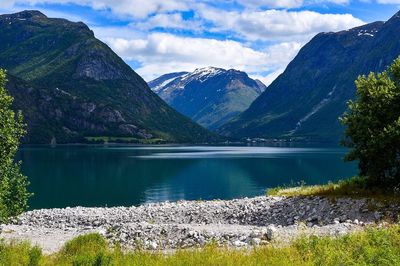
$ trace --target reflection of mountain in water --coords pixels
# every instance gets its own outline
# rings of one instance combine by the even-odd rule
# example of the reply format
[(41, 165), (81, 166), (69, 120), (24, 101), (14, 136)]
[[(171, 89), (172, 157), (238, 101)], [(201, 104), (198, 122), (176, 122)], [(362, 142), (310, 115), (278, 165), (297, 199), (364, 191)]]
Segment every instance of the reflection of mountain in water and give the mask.
[(315, 155), (303, 155), (284, 158), (272, 158), (268, 160), (265, 160), (261, 158), (255, 158), (250, 161), (245, 159), (239, 159), (235, 161), (235, 165), (245, 170), (253, 182), (258, 186), (268, 188), (285, 185), (289, 185), (303, 181), (307, 184), (319, 184), (346, 178), (350, 177), (356, 173), (356, 166), (352, 163), (344, 163), (340, 155), (334, 154), (326, 154), (324, 155), (319, 154)]
[[(155, 202), (159, 201), (189, 199), (193, 200), (202, 199), (229, 199), (237, 197), (241, 197), (258, 195), (260, 190), (253, 181), (245, 168), (239, 166), (229, 160), (200, 159), (196, 159), (194, 163), (180, 171), (170, 179), (164, 181), (146, 192), (146, 201)], [(173, 160), (177, 163), (183, 162), (188, 160)]]
[[(192, 199), (229, 199), (238, 197), (253, 196), (264, 194), (265, 189), (278, 186), (295, 184), (303, 181), (309, 184), (319, 184), (350, 177), (355, 169), (354, 164), (345, 164), (337, 154), (313, 155), (308, 155), (302, 154), (299, 156), (290, 156), (286, 158), (280, 157), (270, 158), (234, 159), (219, 158), (195, 159), (196, 162), (178, 172), (172, 179), (165, 179), (159, 184), (146, 191), (146, 201), (153, 202), (169, 200)], [(177, 160), (171, 159), (170, 161), (178, 162), (183, 162), (188, 160)]]
[(186, 199), (228, 199), (263, 194), (266, 188), (289, 184), (303, 180), (309, 184), (322, 183), (350, 176), (356, 173), (355, 165), (342, 162), (345, 150), (333, 149), (312, 149), (240, 147), (122, 147), (65, 146), (54, 148), (23, 148), (18, 157), (23, 161), (23, 170), (31, 182), (31, 190), (35, 195), (31, 201), (31, 207), (38, 208), (77, 206), (122, 206), (136, 205), (146, 202)]
[(73, 148), (37, 149), (28, 149), (21, 152), (20, 157), (23, 161), (23, 171), (28, 175), (31, 182), (31, 189), (35, 194), (30, 203), (31, 207), (38, 208), (76, 206), (106, 206), (137, 205), (143, 202), (145, 192), (148, 188), (167, 180), (193, 163), (192, 161), (183, 161), (178, 164), (171, 164), (158, 160), (135, 160), (129, 157), (133, 152), (129, 150), (115, 150), (71, 147)]

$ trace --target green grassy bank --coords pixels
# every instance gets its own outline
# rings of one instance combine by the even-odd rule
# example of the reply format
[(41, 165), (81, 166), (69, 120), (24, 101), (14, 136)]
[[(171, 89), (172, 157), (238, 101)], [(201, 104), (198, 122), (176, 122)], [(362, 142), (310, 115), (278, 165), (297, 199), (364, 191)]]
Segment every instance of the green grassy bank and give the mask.
[(265, 246), (248, 250), (238, 250), (219, 248), (212, 246), (197, 250), (182, 250), (167, 255), (160, 252), (150, 252), (140, 251), (124, 252), (119, 248), (109, 248), (105, 239), (96, 234), (81, 236), (67, 243), (62, 250), (55, 254), (44, 256), (38, 247), (33, 247), (28, 243), (9, 243), (1, 242), (0, 247), (0, 265), (136, 265), (140, 266), (153, 265), (253, 265), (378, 265), (400, 265), (400, 225), (392, 225), (385, 228), (369, 228), (364, 231), (337, 238), (321, 237), (306, 237), (298, 239), (288, 246), (282, 247)]
[(287, 186), (272, 188), (267, 190), (267, 196), (284, 196), (288, 197), (295, 196), (311, 196), (334, 197), (367, 198), (378, 200), (399, 202), (400, 194), (389, 187), (384, 188), (382, 187), (372, 187), (367, 183), (368, 179), (365, 177), (359, 177), (358, 176), (334, 183), (330, 183), (323, 185), (311, 185)]

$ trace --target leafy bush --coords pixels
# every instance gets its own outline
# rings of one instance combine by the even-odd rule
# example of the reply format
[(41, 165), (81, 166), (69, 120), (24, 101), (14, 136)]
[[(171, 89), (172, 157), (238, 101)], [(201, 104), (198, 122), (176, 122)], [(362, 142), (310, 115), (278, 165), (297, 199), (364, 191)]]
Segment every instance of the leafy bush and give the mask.
[(388, 186), (392, 188), (398, 187), (400, 183), (400, 56), (385, 72), (377, 74), (372, 73), (367, 76), (360, 76), (356, 82), (357, 90), (357, 99), (348, 103), (349, 109), (341, 119), (342, 123), (346, 126), (346, 138), (342, 143), (351, 149), (346, 159), (351, 161), (358, 160), (359, 164), (360, 175), (368, 177), (368, 181), (369, 185)]
[(107, 261), (109, 260), (107, 255), (108, 247), (106, 240), (98, 234), (89, 234), (80, 236), (66, 243), (63, 248), (56, 257), (55, 264), (61, 264), (64, 262), (68, 262), (68, 264), (77, 265), (108, 265)]
[(21, 112), (15, 114), (11, 108), (13, 100), (13, 98), (7, 94), (5, 89), (6, 77), (5, 71), (0, 70), (0, 221), (4, 221), (10, 217), (17, 215), (26, 209), (28, 200), (30, 194), (27, 190), (28, 183), (27, 179), (20, 171), (20, 163), (15, 163), (14, 158), (18, 148), (20, 139), (25, 133), (25, 128)]

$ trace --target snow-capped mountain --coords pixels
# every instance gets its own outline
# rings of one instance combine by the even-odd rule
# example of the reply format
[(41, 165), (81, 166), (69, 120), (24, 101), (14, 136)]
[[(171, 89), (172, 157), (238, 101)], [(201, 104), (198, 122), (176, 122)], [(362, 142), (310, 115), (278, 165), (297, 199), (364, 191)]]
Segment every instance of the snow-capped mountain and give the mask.
[(150, 82), (149, 85), (152, 89), (155, 92), (171, 106), (183, 114), (191, 118), (200, 124), (212, 130), (216, 129), (247, 108), (267, 87), (259, 81), (251, 79), (245, 72), (232, 69), (226, 70), (221, 68), (209, 67), (197, 69), (191, 73), (183, 72), (166, 74)]

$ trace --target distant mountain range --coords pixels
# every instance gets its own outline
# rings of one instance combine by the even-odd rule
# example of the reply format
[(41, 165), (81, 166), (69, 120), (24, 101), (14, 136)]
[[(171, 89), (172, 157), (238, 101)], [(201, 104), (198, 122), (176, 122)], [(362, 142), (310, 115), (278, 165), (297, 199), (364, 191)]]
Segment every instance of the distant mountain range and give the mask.
[(286, 69), (268, 88), (264, 93), (253, 102), (249, 108), (233, 120), (220, 128), (217, 132), (230, 136), (238, 137), (283, 138), (291, 138), (304, 140), (337, 141), (342, 137), (343, 129), (338, 120), (346, 109), (346, 102), (354, 98), (356, 89), (354, 82), (357, 77), (362, 74), (367, 74), (371, 71), (382, 72), (400, 53), (400, 11), (386, 22), (376, 22), (348, 30), (335, 33), (320, 33), (301, 49), (299, 53)]
[(63, 19), (49, 18), (38, 11), (24, 11), (19, 13), (0, 16), (0, 68), (7, 68), (9, 81), (6, 87), (15, 99), (15, 109), (22, 110), (28, 125), (28, 136), (23, 140), (28, 143), (70, 143), (105, 137), (121, 137), (133, 140), (158, 139), (169, 142), (209, 142), (221, 139), (199, 125), (231, 138), (277, 138), (336, 142), (342, 137), (343, 129), (338, 120), (347, 107), (346, 102), (355, 96), (355, 79), (361, 74), (367, 74), (371, 71), (382, 72), (400, 53), (400, 11), (386, 22), (376, 22), (345, 31), (319, 34), (303, 47), (284, 72), (267, 88), (260, 81), (249, 78), (246, 73), (232, 69), (228, 70), (211, 67), (198, 69), (193, 72), (170, 73), (151, 81), (149, 85), (106, 45), (95, 38), (93, 33), (83, 22), (74, 23)]
[(49, 18), (38, 11), (24, 11), (19, 13), (0, 16), (0, 68), (5, 68), (9, 73), (7, 88), (15, 99), (15, 107), (22, 110), (28, 125), (28, 135), (24, 142), (33, 143), (64, 143), (81, 141), (89, 137), (115, 136), (136, 139), (159, 139), (172, 142), (204, 142), (216, 140), (216, 136), (171, 108), (154, 93), (150, 89), (144, 80), (138, 75), (106, 45), (94, 37), (93, 32), (82, 22), (75, 23), (62, 19)]
[(228, 70), (212, 67), (196, 69), (194, 72), (183, 72), (166, 74), (150, 82), (149, 85), (152, 89), (155, 92), (173, 108), (183, 114), (189, 117), (203, 126), (211, 130), (215, 130), (249, 107), (252, 102), (267, 88), (261, 81), (251, 79), (246, 73), (232, 69)]

